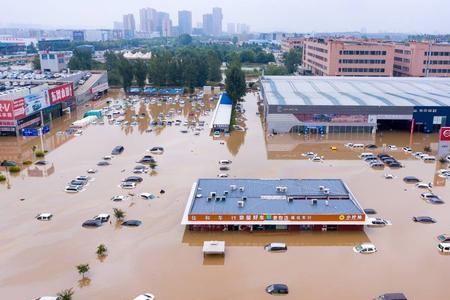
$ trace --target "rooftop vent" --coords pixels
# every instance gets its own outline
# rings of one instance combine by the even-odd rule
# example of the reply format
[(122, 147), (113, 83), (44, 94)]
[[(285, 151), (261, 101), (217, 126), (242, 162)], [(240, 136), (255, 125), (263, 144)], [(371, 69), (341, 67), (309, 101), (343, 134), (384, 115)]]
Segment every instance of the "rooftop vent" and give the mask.
[(232, 191), (233, 191), (237, 190), (237, 186), (235, 185), (230, 185), (231, 192)]
[(223, 198), (222, 196), (222, 201), (225, 201), (226, 199), (225, 195)]
[(243, 201), (238, 201), (237, 204), (238, 202), (238, 207), (243, 208), (245, 206), (245, 202)]
[(323, 188), (323, 192), (326, 194), (329, 194), (330, 193), (330, 189), (329, 188), (325, 188), (324, 190)]
[(242, 201), (247, 201), (247, 196), (243, 196), (242, 199)]
[(208, 202), (212, 200), (212, 197), (208, 197), (207, 200)]
[(312, 199), (311, 201), (311, 205), (317, 205), (318, 201), (317, 199)]
[(210, 192), (210, 196), (211, 198), (215, 198), (216, 196), (216, 192)]
[(283, 193), (287, 192), (287, 187), (285, 186), (277, 186), (276, 189), (277, 192), (279, 192)]
[(319, 190), (322, 191), (325, 189), (325, 186), (319, 186)]
[(224, 196), (225, 194), (225, 196), (229, 194), (229, 192), (228, 191), (224, 191), (223, 194)]
[(293, 197), (289, 197), (287, 198), (289, 203), (292, 203), (294, 199)]
[(240, 192), (244, 192), (245, 190), (246, 189), (242, 186), (239, 188)]

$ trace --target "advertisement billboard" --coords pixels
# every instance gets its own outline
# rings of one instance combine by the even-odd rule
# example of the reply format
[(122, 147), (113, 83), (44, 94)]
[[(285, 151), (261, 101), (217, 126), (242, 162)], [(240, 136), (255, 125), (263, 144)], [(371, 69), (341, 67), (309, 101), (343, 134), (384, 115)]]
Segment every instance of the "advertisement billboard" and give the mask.
[(450, 127), (441, 127), (439, 135), (438, 154), (438, 156), (443, 157), (445, 157), (450, 154)]
[(71, 83), (66, 83), (50, 89), (48, 91), (49, 96), (51, 105), (53, 105), (68, 100), (72, 97), (74, 96), (73, 89), (73, 84)]
[(96, 94), (96, 93), (105, 91), (105, 90), (109, 89), (109, 86), (107, 82), (100, 84), (96, 86), (92, 87), (91, 92), (92, 94)]
[(28, 95), (23, 98), (24, 100), (25, 115), (27, 116), (37, 112), (49, 106), (50, 105), (47, 100), (44, 93), (40, 93), (42, 94), (34, 94)]
[[(0, 100), (0, 121), (13, 121), (25, 116), (24, 106), (24, 100), (25, 99), (21, 98), (13, 101), (11, 100)], [(11, 124), (16, 122), (8, 122), (8, 124)]]

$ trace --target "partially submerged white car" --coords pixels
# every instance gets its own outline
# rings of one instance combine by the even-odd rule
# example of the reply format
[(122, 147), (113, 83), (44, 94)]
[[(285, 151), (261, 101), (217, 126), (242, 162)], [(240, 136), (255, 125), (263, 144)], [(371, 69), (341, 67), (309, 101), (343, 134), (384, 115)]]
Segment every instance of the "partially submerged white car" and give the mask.
[(364, 243), (359, 245), (358, 245), (353, 248), (353, 251), (357, 253), (364, 254), (368, 254), (377, 252), (377, 248), (373, 244), (369, 243)]
[(368, 222), (369, 222), (368, 226), (375, 227), (383, 227), (388, 225), (392, 225), (392, 223), (388, 220), (386, 220), (382, 218), (368, 218)]
[(141, 198), (146, 200), (150, 200), (155, 198), (155, 195), (151, 193), (149, 193), (145, 192), (147, 193), (141, 193), (140, 196)]
[(145, 294), (140, 295), (134, 298), (133, 300), (154, 300), (156, 299), (154, 295), (149, 293), (145, 293)]

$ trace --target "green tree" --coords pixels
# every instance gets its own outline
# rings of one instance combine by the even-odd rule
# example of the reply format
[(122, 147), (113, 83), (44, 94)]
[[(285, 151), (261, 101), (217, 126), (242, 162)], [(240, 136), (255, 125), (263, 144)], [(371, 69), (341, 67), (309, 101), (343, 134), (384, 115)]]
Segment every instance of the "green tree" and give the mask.
[(73, 53), (73, 55), (69, 62), (68, 67), (73, 70), (92, 70), (93, 68), (93, 64), (92, 53), (89, 51), (84, 51), (79, 49), (75, 49)]
[(85, 278), (85, 273), (87, 273), (88, 272), (90, 268), (89, 264), (81, 264), (76, 266), (77, 269), (79, 274), (82, 275), (83, 278)]
[(220, 82), (222, 79), (222, 75), (220, 67), (221, 67), (221, 61), (217, 53), (213, 50), (208, 50), (207, 56), (208, 70), (208, 80), (211, 81), (216, 82)]
[(110, 85), (114, 85), (117, 86), (121, 84), (121, 75), (119, 71), (119, 56), (115, 54), (115, 53), (111, 51), (109, 51), (105, 52), (106, 69), (108, 72), (108, 81)]
[(39, 70), (41, 69), (41, 65), (39, 55), (35, 55), (32, 62), (33, 68), (35, 70)]
[(281, 65), (269, 64), (265, 69), (265, 75), (287, 75), (288, 73), (288, 72), (287, 68), (283, 65)]
[(37, 54), (38, 52), (36, 48), (34, 43), (33, 42), (31, 43), (26, 48), (26, 52), (29, 54)]
[(74, 294), (73, 288), (69, 288), (71, 289), (66, 289), (61, 291), (57, 293), (58, 299), (63, 300), (72, 300), (72, 297)]
[(135, 76), (138, 87), (143, 88), (145, 85), (145, 83), (147, 75), (147, 66), (143, 60), (139, 59), (134, 63), (134, 69), (133, 67), (134, 72), (134, 76)]
[(245, 95), (246, 90), (246, 86), (245, 75), (241, 68), (240, 62), (234, 61), (228, 66), (226, 73), (226, 77), (225, 81), (226, 89), (227, 93), (229, 94), (233, 101), (233, 105), (236, 105), (239, 100)]
[(289, 74), (291, 74), (295, 72), (302, 61), (302, 54), (301, 50), (295, 49), (291, 49), (290, 51), (284, 54), (284, 63), (287, 69)]
[(238, 45), (236, 44), (240, 41), (239, 40), (237, 36), (233, 36), (232, 41), (233, 44), (236, 45)]
[(119, 221), (123, 220), (125, 217), (126, 216), (124, 211), (120, 209), (116, 208), (114, 208), (113, 211), (115, 218)]
[(192, 44), (192, 37), (188, 34), (182, 34), (178, 37), (177, 42), (178, 44), (184, 46), (186, 46)]
[(133, 70), (132, 66), (128, 60), (123, 57), (123, 55), (122, 54), (119, 58), (119, 65), (118, 69), (121, 76), (121, 80), (122, 86), (125, 92), (127, 92), (131, 86), (132, 85), (133, 77)]
[(97, 248), (96, 253), (99, 256), (105, 256), (108, 250), (106, 246), (104, 244), (100, 244)]

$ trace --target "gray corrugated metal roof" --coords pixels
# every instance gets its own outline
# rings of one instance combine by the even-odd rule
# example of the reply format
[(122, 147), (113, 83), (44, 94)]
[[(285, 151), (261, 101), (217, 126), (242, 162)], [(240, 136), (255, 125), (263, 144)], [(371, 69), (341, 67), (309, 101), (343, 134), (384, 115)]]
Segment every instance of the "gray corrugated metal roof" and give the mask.
[(320, 77), (292, 76), (267, 76), (261, 79), (267, 102), (272, 105), (307, 105), (376, 106), (450, 106), (450, 78), (414, 78), (392, 77)]
[[(362, 210), (357, 203), (342, 181), (338, 179), (306, 179), (302, 180), (292, 179), (209, 179), (199, 179), (193, 202), (190, 210), (190, 214), (320, 214), (324, 215), (329, 214), (333, 215), (340, 214), (361, 214)], [(295, 200), (290, 203), (285, 199), (262, 199), (261, 196), (306, 196), (309, 200)], [(311, 199), (318, 197), (327, 197), (324, 193), (319, 190), (319, 186), (324, 186), (330, 189), (329, 195), (328, 206), (325, 199), (319, 199), (316, 205), (311, 205)], [(229, 191), (225, 201), (208, 200), (210, 193), (214, 192), (219, 196), (223, 195), (225, 191)], [(276, 191), (277, 186), (283, 186), (287, 187), (287, 193), (281, 193)], [(237, 202), (242, 199), (243, 196), (247, 197), (244, 207), (239, 207)], [(231, 185), (235, 185), (238, 190), (232, 191)], [(333, 200), (333, 197), (340, 197), (340, 200)], [(245, 187), (243, 192), (239, 190), (240, 187)]]

